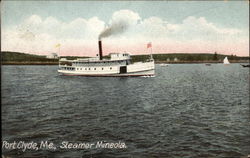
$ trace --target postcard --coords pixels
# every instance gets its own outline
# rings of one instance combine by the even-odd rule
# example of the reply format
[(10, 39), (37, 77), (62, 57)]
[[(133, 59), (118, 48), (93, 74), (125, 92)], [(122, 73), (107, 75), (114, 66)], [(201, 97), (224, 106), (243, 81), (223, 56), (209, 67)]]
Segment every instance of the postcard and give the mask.
[(48, 1), (15, 1), (3, 0), (1, 4), (1, 72), (2, 158), (29, 157), (130, 157), (141, 158), (156, 157), (173, 158), (194, 157), (204, 158), (219, 157), (228, 157), (245, 158), (250, 157), (249, 70), (249, 1), (105, 1), (84, 1), (78, 0)]

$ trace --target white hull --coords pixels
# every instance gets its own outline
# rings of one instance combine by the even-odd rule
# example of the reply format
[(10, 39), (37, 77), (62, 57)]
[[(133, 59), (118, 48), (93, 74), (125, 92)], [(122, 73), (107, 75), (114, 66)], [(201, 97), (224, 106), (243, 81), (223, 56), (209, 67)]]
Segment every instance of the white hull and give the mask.
[[(152, 62), (148, 62), (142, 63), (142, 62), (131, 64), (124, 66), (125, 65), (101, 66), (97, 66), (79, 67), (75, 67), (75, 69), (73, 70), (60, 70), (60, 69), (57, 71), (63, 75), (76, 76), (108, 76), (112, 77), (127, 76), (154, 76), (155, 74), (154, 68), (155, 69), (154, 61), (150, 61)], [(121, 71), (121, 68), (122, 66), (125, 70)]]
[(112, 74), (92, 74), (76, 73), (60, 72), (62, 75), (69, 76), (82, 76), (97, 77), (121, 77), (136, 76), (153, 76), (155, 75), (155, 71), (153, 70), (148, 70), (146, 71), (138, 72), (130, 73), (118, 74), (120, 73)]
[(164, 67), (165, 66), (169, 66), (169, 64), (160, 64), (160, 66)]

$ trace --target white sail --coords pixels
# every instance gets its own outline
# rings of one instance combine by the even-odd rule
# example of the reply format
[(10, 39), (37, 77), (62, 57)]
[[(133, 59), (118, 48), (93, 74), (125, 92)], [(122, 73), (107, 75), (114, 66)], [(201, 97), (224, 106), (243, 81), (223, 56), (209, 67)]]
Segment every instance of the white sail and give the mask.
[(229, 62), (227, 57), (225, 57), (223, 61), (224, 64), (230, 64), (230, 62)]

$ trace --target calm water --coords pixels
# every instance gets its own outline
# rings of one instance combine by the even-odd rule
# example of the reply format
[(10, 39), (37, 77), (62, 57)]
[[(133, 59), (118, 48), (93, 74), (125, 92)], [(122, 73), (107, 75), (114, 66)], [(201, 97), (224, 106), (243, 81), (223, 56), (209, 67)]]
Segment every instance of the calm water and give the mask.
[[(219, 64), (213, 64), (209, 67), (202, 64), (178, 64), (165, 67), (156, 66), (156, 76), (152, 78), (96, 78), (72, 76), (60, 76), (57, 72), (57, 66), (2, 66), (2, 139), (11, 142), (18, 141), (33, 142), (48, 141), (56, 144), (57, 150), (42, 149), (37, 151), (29, 150), (24, 152), (20, 149), (8, 150), (3, 148), (3, 155), (14, 157), (38, 156), (59, 157), (185, 157), (241, 157), (250, 154), (250, 121), (249, 98), (249, 68), (244, 68), (237, 64), (226, 66)], [(128, 148), (122, 149), (60, 149), (61, 141), (80, 142), (95, 142), (99, 141), (114, 142), (124, 142)]]

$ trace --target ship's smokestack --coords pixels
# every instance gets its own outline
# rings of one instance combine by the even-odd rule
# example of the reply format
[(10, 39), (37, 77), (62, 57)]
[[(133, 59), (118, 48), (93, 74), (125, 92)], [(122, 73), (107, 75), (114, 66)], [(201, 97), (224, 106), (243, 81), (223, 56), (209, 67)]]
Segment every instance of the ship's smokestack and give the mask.
[(103, 59), (102, 48), (102, 41), (100, 39), (98, 43), (99, 45), (99, 59), (102, 60)]

